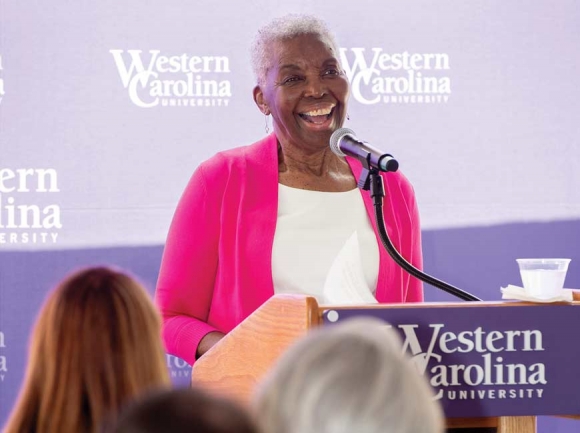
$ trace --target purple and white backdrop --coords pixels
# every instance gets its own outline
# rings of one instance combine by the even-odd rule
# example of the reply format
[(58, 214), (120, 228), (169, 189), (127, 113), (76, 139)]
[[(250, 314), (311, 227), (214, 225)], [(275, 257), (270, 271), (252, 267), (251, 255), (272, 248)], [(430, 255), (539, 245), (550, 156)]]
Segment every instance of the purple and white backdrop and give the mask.
[[(66, 274), (82, 266), (111, 263), (133, 272), (153, 292), (167, 230), (179, 196), (196, 165), (220, 150), (251, 143), (264, 136), (264, 120), (251, 97), (253, 85), (248, 49), (257, 27), (269, 19), (290, 12), (313, 13), (325, 19), (336, 33), (352, 88), (347, 126), (364, 139), (393, 154), (415, 187), (422, 219), (425, 271), (488, 300), (500, 299), (499, 286), (521, 282), (515, 261), (517, 257), (571, 257), (566, 287), (580, 287), (580, 169), (580, 86), (576, 85), (580, 61), (580, 9), (574, 0), (513, 2), (498, 1), (396, 1), (278, 2), (259, 0), (244, 3), (102, 1), (98, 2), (0, 2), (0, 7), (0, 426), (5, 422), (23, 380), (29, 332), (46, 294)], [(579, 426), (573, 421), (546, 417), (539, 420), (539, 432), (571, 432)], [(189, 383), (189, 366), (170, 355), (167, 362), (176, 385)], [(428, 286), (425, 299), (432, 301), (451, 299)]]

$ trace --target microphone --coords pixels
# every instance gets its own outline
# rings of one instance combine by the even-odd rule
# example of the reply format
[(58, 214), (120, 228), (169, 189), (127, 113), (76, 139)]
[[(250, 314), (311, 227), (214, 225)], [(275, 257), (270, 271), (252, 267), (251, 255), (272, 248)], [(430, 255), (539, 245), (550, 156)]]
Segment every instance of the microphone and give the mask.
[(397, 171), (399, 164), (390, 154), (384, 153), (365, 142), (358, 139), (353, 131), (348, 128), (339, 128), (331, 134), (330, 143), (330, 148), (337, 156), (350, 156), (359, 159), (363, 165), (367, 165), (380, 171), (387, 172), (393, 172)]
[(390, 172), (398, 171), (398, 163), (390, 154), (386, 154), (358, 139), (353, 131), (347, 128), (341, 128), (333, 132), (330, 139), (330, 148), (337, 156), (351, 156), (357, 158), (363, 165), (363, 169), (357, 184), (359, 188), (370, 191), (374, 204), (376, 222), (381, 241), (391, 258), (403, 269), (411, 275), (429, 284), (466, 301), (482, 301), (478, 297), (431, 276), (418, 269), (406, 260), (397, 250), (389, 238), (384, 219), (383, 210), (384, 187), (383, 180), (377, 171)]

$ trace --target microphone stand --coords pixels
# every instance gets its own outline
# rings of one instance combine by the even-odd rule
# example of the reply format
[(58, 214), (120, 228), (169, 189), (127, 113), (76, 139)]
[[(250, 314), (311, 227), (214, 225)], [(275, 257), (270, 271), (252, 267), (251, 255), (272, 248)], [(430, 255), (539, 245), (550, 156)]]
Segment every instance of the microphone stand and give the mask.
[(397, 264), (410, 274), (422, 281), (438, 288), (465, 301), (481, 301), (481, 299), (469, 293), (431, 276), (419, 270), (412, 265), (403, 257), (398, 252), (390, 240), (385, 225), (383, 211), (384, 186), (382, 178), (378, 170), (370, 166), (367, 161), (363, 163), (363, 170), (360, 178), (358, 182), (358, 187), (365, 190), (370, 190), (370, 194), (374, 202), (376, 223), (383, 244), (389, 254)]

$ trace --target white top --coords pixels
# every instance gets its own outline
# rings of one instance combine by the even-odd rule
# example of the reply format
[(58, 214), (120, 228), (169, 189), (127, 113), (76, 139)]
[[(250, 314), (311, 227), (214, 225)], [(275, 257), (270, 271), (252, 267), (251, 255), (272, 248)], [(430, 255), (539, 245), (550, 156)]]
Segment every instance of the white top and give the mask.
[(360, 193), (358, 189), (345, 192), (321, 192), (298, 189), (279, 184), (278, 213), (272, 253), (272, 268), (274, 288), (275, 293), (295, 293), (315, 296), (320, 303), (347, 303), (376, 302), (373, 295), (376, 289), (379, 265), (379, 253), (377, 240)]

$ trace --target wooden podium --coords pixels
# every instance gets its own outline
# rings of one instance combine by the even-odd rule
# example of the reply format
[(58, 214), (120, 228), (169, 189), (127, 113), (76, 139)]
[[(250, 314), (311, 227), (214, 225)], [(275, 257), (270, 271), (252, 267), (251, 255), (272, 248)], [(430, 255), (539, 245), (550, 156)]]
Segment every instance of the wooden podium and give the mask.
[[(290, 344), (313, 328), (323, 324), (323, 311), (347, 309), (389, 309), (447, 307), (464, 308), (488, 306), (492, 307), (538, 305), (518, 302), (494, 302), (462, 303), (382, 304), (370, 306), (350, 307), (319, 306), (315, 298), (303, 296), (285, 295), (276, 295), (267, 302), (227, 335), (207, 353), (196, 362), (192, 370), (192, 382), (245, 404), (249, 403), (253, 390), (256, 385)], [(447, 418), (447, 427), (452, 428), (481, 428), (488, 427), (497, 428), (498, 433), (536, 433), (536, 416), (497, 416), (493, 417)], [(580, 412), (580, 408), (570, 416), (576, 418)], [(571, 305), (580, 305), (578, 301)]]

